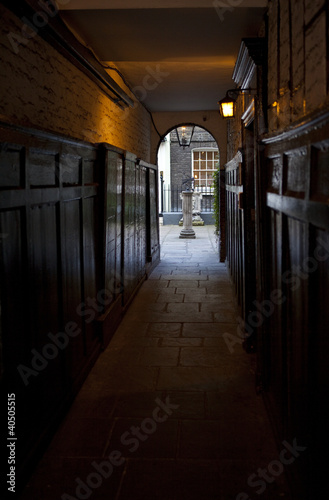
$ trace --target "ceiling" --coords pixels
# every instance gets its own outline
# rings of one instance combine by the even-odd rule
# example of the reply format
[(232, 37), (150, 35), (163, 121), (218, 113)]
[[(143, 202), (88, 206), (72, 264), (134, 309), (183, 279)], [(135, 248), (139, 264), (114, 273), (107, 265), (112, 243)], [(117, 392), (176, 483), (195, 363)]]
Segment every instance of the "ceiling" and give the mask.
[(242, 38), (258, 36), (263, 23), (267, 0), (63, 0), (59, 2), (63, 19), (86, 44), (91, 47), (99, 59), (105, 63), (114, 62), (135, 92), (151, 111), (193, 111), (218, 109), (217, 101), (225, 96), (226, 90), (233, 87), (232, 74)]

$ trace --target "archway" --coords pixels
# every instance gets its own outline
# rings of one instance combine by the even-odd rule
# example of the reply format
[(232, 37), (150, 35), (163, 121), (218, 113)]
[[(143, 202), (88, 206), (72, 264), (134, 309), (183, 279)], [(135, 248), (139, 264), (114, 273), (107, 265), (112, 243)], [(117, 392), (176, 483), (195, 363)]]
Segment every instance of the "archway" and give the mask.
[[(220, 214), (219, 188), (220, 176), (219, 168), (224, 164), (226, 159), (222, 160), (219, 145), (209, 130), (190, 122), (183, 122), (169, 128), (165, 133), (158, 145), (157, 155), (159, 192), (159, 212), (161, 225), (178, 225), (182, 217), (182, 209), (181, 192), (186, 189), (192, 189), (194, 194), (194, 225), (213, 225), (218, 235), (220, 231), (220, 215), (225, 221), (225, 207)], [(180, 133), (187, 133), (193, 129), (190, 145), (183, 144), (179, 139)]]

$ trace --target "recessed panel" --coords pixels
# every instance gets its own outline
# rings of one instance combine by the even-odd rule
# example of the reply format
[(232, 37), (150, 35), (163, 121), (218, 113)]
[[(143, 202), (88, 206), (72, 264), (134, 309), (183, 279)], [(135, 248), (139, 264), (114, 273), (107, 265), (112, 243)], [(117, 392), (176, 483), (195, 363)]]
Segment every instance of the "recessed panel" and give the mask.
[(13, 188), (22, 186), (23, 182), (21, 173), (22, 171), (21, 167), (22, 163), (21, 158), (23, 149), (17, 149), (10, 147), (4, 147), (0, 152), (0, 189)]
[(312, 157), (311, 172), (311, 193), (310, 195), (311, 199), (328, 203), (329, 199), (329, 145), (320, 149), (316, 147), (312, 148), (312, 152), (311, 159)]
[(83, 163), (83, 168), (84, 184), (92, 184), (95, 182), (96, 178), (96, 162), (93, 160), (84, 160)]
[(60, 165), (62, 182), (64, 186), (69, 185), (67, 186), (77, 185), (81, 184), (81, 157), (67, 154), (61, 157), (61, 161)]
[(281, 155), (277, 157), (269, 158), (269, 169), (268, 186), (269, 190), (273, 192), (280, 193), (281, 188), (282, 176), (282, 162)]
[(285, 175), (286, 179), (286, 190), (287, 194), (298, 197), (304, 197), (306, 189), (306, 181), (308, 160), (306, 151), (306, 147), (293, 153), (286, 155), (286, 171)]
[(55, 153), (48, 153), (43, 151), (31, 150), (29, 154), (28, 163), (28, 178), (30, 187), (34, 188), (48, 186), (54, 186), (58, 185), (58, 174), (56, 169), (58, 162), (58, 155)]

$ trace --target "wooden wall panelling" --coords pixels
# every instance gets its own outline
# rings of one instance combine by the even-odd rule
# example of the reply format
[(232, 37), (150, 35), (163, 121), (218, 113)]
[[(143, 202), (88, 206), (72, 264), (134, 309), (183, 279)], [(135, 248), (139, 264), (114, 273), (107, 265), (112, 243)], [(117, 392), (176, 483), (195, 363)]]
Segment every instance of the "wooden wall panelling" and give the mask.
[(150, 232), (150, 242), (151, 256), (152, 266), (154, 267), (159, 260), (160, 256), (159, 228), (158, 207), (158, 193), (157, 176), (157, 172), (156, 168), (149, 168), (149, 195), (150, 219), (149, 219), (151, 231)]
[(105, 178), (102, 201), (104, 214), (102, 246), (103, 260), (102, 274), (100, 281), (102, 290), (106, 290), (106, 302), (101, 315), (98, 317), (99, 331), (103, 346), (107, 345), (114, 333), (122, 316), (123, 308), (122, 243), (123, 209), (122, 211), (123, 161), (123, 151), (107, 144), (102, 144), (100, 147), (100, 156), (102, 159), (102, 167), (104, 171)]
[(328, 360), (329, 344), (328, 328), (329, 320), (328, 295), (327, 293), (329, 280), (329, 259), (323, 259), (329, 251), (329, 232), (317, 227), (311, 226), (311, 242), (310, 255), (317, 256), (317, 269), (310, 274), (309, 281), (310, 296), (309, 305), (309, 350), (310, 364), (309, 375), (310, 379), (308, 405), (309, 403), (308, 417), (313, 429), (312, 438), (314, 451), (308, 466), (308, 474), (313, 480), (310, 490), (313, 495), (321, 496), (324, 492), (329, 493), (328, 462), (321, 450), (328, 449), (329, 443), (329, 434), (327, 430), (329, 416), (328, 413), (327, 396), (329, 392)]
[(220, 257), (220, 262), (225, 262), (226, 258), (226, 230), (225, 226), (226, 200), (225, 177), (225, 171), (221, 169), (220, 172), (219, 196), (220, 204), (220, 245), (219, 249)]
[(123, 285), (124, 289), (123, 293), (124, 301), (124, 305), (126, 306), (133, 294), (138, 282), (135, 276), (136, 266), (135, 240), (136, 234), (136, 174), (135, 163), (136, 157), (128, 153), (125, 158), (124, 167), (124, 242), (123, 275)]
[(140, 186), (141, 185), (139, 214), (140, 226), (139, 230), (140, 232), (140, 278), (143, 279), (145, 272), (147, 260), (147, 250), (146, 231), (147, 219), (146, 215), (147, 205), (146, 201), (147, 197), (147, 169), (141, 165), (140, 170), (141, 181)]
[[(282, 290), (283, 300), (281, 308), (277, 307), (266, 322), (270, 337), (262, 339), (263, 347), (259, 361), (267, 383), (265, 394), (280, 441), (298, 439), (308, 450), (288, 471), (295, 484), (296, 497), (310, 500), (321, 491), (329, 492), (327, 476), (321, 451), (328, 443), (327, 421), (329, 417), (324, 395), (328, 393), (329, 372), (327, 358), (328, 348), (327, 321), (328, 309), (326, 297), (329, 284), (328, 262), (329, 258), (329, 219), (328, 206), (329, 184), (328, 165), (329, 153), (329, 113), (325, 111), (320, 114), (312, 116), (281, 135), (265, 138), (265, 166), (267, 181), (265, 204), (268, 216), (265, 220), (267, 226), (263, 260), (268, 263), (265, 269), (265, 290), (267, 294), (275, 288)], [(266, 344), (270, 352), (270, 359), (266, 358)], [(265, 369), (270, 360), (270, 370)]]
[[(157, 205), (156, 167), (136, 160), (136, 156), (108, 145), (96, 146), (43, 132), (0, 124), (1, 141), (0, 152), (0, 272), (2, 355), (1, 395), (15, 392), (17, 399), (17, 427), (19, 431), (18, 474), (23, 484), (39, 454), (50, 439), (52, 432), (80, 387), (101, 349), (109, 341), (127, 306), (151, 267), (146, 261), (151, 259), (153, 267), (159, 260), (159, 231)], [(64, 343), (63, 348), (56, 345), (55, 339)], [(37, 358), (32, 368), (33, 355)], [(17, 366), (25, 367), (19, 373)]]
[[(103, 305), (103, 298), (101, 292), (100, 268), (99, 261), (101, 254), (102, 243), (100, 238), (101, 228), (101, 219), (100, 215), (102, 212), (100, 188), (104, 183), (104, 176), (100, 164), (98, 151), (94, 150), (87, 158), (85, 154), (82, 162), (83, 174), (83, 195), (81, 199), (81, 213), (80, 217), (81, 231), (81, 241), (83, 258), (82, 275), (83, 296), (86, 301), (89, 298), (96, 302), (95, 319), (99, 316), (101, 308)], [(99, 352), (99, 341), (100, 341), (94, 319), (91, 321), (85, 321), (85, 354), (89, 356), (94, 352)]]
[(243, 129), (244, 161), (240, 163), (241, 177), (241, 183), (243, 186), (243, 205), (240, 210), (243, 215), (243, 225), (244, 237), (243, 246), (245, 254), (244, 283), (244, 308), (243, 314), (247, 321), (249, 314), (255, 310), (254, 302), (256, 299), (256, 268), (255, 215), (255, 186), (254, 182), (255, 174), (255, 141), (252, 123), (249, 127)]
[(244, 215), (243, 210), (239, 208), (239, 200), (243, 192), (243, 188), (240, 177), (240, 155), (237, 155), (234, 159), (225, 166), (226, 172), (226, 205), (227, 209), (226, 220), (226, 234), (227, 256), (228, 263), (235, 289), (237, 301), (242, 317), (245, 317), (245, 243), (244, 220)]
[(88, 368), (88, 359), (94, 359), (99, 349), (99, 340), (97, 336), (96, 319), (99, 314), (98, 291), (100, 290), (99, 275), (97, 271), (99, 259), (98, 229), (97, 222), (99, 218), (97, 200), (99, 193), (98, 150), (93, 147), (72, 147), (62, 145), (62, 155), (65, 159), (64, 167), (60, 164), (60, 184), (62, 195), (59, 204), (60, 214), (59, 231), (61, 255), (61, 275), (63, 318), (64, 327), (73, 321), (81, 331), (79, 335), (74, 336), (66, 349), (66, 373), (68, 378), (67, 382), (69, 387), (79, 386), (81, 379)]
[(143, 279), (145, 275), (146, 255), (146, 250), (147, 246), (146, 241), (146, 168), (138, 164), (136, 167), (136, 176), (137, 180), (136, 187), (136, 192), (137, 196), (136, 201), (136, 249), (135, 247), (136, 255), (136, 271), (139, 281)]
[[(49, 432), (70, 399), (77, 390), (83, 376), (97, 354), (98, 344), (93, 322), (87, 323), (87, 309), (83, 307), (86, 297), (96, 297), (96, 248), (95, 201), (98, 193), (96, 150), (91, 146), (40, 132), (11, 128), (4, 124), (1, 128), (0, 172), (1, 188), (0, 206), (1, 240), (1, 299), (4, 373), (1, 385), (2, 390), (16, 392), (18, 402), (17, 413), (20, 445), (18, 453), (19, 468), (25, 469), (22, 478), (30, 466), (31, 459), (49, 437)], [(78, 334), (69, 338), (63, 349), (57, 346), (53, 339), (73, 323)]]

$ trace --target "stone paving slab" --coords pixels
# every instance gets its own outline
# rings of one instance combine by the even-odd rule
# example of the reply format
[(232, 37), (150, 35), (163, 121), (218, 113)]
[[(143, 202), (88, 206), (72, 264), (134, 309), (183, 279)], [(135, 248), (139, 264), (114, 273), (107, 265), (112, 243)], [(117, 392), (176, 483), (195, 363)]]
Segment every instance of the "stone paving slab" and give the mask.
[(187, 288), (183, 286), (178, 288), (174, 289), (176, 294), (182, 294), (186, 295), (195, 293), (196, 295), (199, 294), (205, 294), (207, 293), (207, 289), (204, 285), (204, 282), (199, 282), (203, 284), (196, 289), (194, 289), (191, 287)]
[(153, 337), (163, 337), (167, 338), (174, 337), (178, 337), (181, 335), (182, 327), (182, 323), (172, 323), (158, 322), (160, 323), (156, 323), (150, 324), (148, 326), (147, 335)]
[(238, 371), (240, 370), (231, 367), (229, 371), (227, 366), (223, 367), (205, 366), (199, 366), (187, 367), (179, 366), (177, 367), (161, 367), (160, 370), (157, 385), (158, 390), (202, 391), (216, 391), (229, 382), (231, 378), (238, 376)]
[(161, 342), (161, 346), (178, 346), (182, 347), (191, 346), (200, 346), (202, 345), (203, 339), (199, 338), (179, 338), (175, 337), (177, 338), (163, 338)]
[[(122, 454), (122, 456), (128, 458), (132, 457), (155, 458), (175, 457), (178, 435), (179, 421), (174, 419), (168, 419), (160, 424), (156, 424), (156, 422), (150, 418), (146, 419), (136, 418), (116, 418), (109, 442), (104, 454), (106, 455), (110, 454), (112, 450), (119, 450)], [(136, 433), (136, 429), (140, 429), (140, 431)], [(152, 417), (152, 410), (149, 416)], [(153, 406), (156, 407), (156, 402)]]
[[(256, 355), (248, 355), (243, 351), (238, 333), (238, 314), (235, 308), (234, 294), (225, 265), (218, 262), (217, 240), (212, 226), (195, 227), (196, 240), (179, 239), (180, 227), (161, 227), (161, 262), (141, 288), (107, 348), (101, 355), (87, 378), (70, 411), (22, 496), (22, 500), (59, 500), (65, 492), (76, 499), (76, 478), (86, 479), (96, 469), (91, 465), (103, 463), (113, 450), (119, 450), (123, 458), (122, 465), (114, 467), (113, 475), (92, 491), (92, 500), (246, 500), (245, 490), (252, 500), (256, 497), (247, 482), (251, 474), (277, 459), (278, 454), (262, 398), (255, 393)], [(283, 473), (262, 493), (261, 500), (291, 500)]]
[(145, 347), (139, 361), (140, 364), (146, 366), (177, 366), (180, 352), (178, 347), (164, 347)]
[(158, 295), (156, 301), (159, 303), (163, 302), (168, 303), (181, 303), (184, 301), (185, 303), (185, 298), (184, 300), (185, 295), (183, 294), (171, 293), (171, 295), (169, 298), (168, 294), (162, 293)]
[(186, 322), (188, 323), (184, 323), (183, 328), (182, 335), (185, 337), (218, 337), (222, 338), (224, 334), (228, 333), (232, 335), (237, 335), (237, 325), (230, 323), (213, 323), (204, 325), (200, 324), (192, 323)]

